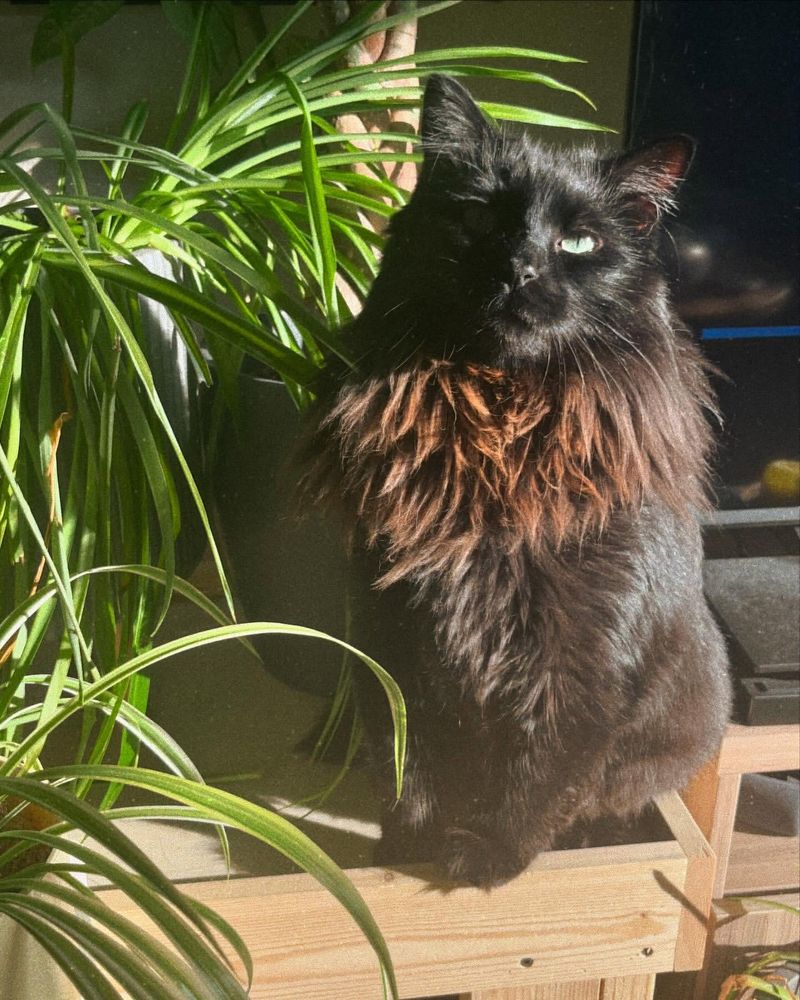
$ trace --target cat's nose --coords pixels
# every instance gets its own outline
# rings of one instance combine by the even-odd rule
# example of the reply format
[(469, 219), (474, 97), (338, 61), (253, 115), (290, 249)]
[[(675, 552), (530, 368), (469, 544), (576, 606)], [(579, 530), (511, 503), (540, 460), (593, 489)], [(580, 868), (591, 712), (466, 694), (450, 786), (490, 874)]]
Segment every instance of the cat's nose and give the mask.
[(537, 273), (532, 265), (526, 265), (518, 271), (518, 276), (517, 280), (520, 285), (524, 285), (532, 281), (537, 277)]
[(530, 262), (524, 261), (515, 261), (514, 266), (513, 287), (522, 287), (536, 280), (538, 273), (536, 268)]

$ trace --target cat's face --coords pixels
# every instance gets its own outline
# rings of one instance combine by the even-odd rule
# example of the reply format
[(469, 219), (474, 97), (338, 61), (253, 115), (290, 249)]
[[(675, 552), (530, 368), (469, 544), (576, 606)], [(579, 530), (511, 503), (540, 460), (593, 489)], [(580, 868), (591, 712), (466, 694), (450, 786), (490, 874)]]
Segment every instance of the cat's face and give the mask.
[(433, 77), (426, 88), (422, 129), (425, 158), (417, 188), (408, 206), (395, 217), (382, 273), (375, 291), (376, 305), (387, 314), (391, 336), (403, 338), (394, 362), (416, 345), (423, 353), (503, 365), (534, 363), (549, 356), (554, 343), (564, 349), (588, 338), (616, 337), (615, 328), (630, 329), (631, 319), (646, 297), (663, 295), (663, 284), (653, 249), (652, 229), (692, 156), (692, 142), (680, 136), (619, 159), (599, 159), (594, 152), (550, 150), (534, 145), (523, 136), (502, 134), (486, 121), (463, 87), (447, 77)]

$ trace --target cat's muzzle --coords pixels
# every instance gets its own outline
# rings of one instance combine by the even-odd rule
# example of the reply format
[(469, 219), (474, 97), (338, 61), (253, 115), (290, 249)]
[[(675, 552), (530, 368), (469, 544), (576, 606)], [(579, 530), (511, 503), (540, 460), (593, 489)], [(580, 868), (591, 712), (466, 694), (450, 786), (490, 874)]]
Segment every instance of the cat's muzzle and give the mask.
[(555, 316), (562, 304), (562, 297), (554, 290), (549, 288), (536, 275), (532, 275), (525, 280), (520, 279), (513, 284), (502, 283), (500, 292), (493, 301), (491, 311), (495, 319), (511, 321), (525, 325), (538, 324)]

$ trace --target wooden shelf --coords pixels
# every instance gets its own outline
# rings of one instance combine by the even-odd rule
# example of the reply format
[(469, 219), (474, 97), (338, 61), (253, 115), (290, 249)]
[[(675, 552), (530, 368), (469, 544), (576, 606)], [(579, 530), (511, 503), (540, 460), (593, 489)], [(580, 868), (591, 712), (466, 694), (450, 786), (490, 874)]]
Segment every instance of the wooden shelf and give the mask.
[(770, 726), (748, 726), (736, 724), (729, 725), (719, 754), (718, 773), (723, 774), (766, 773), (773, 771), (800, 770), (800, 723), (788, 725)]
[[(732, 837), (724, 892), (726, 896), (766, 892), (783, 892), (797, 889), (800, 885), (800, 838), (734, 830)], [(720, 755), (720, 772), (732, 774), (757, 773), (800, 769), (800, 724), (775, 726), (729, 726)]]
[(734, 831), (724, 893), (728, 896), (733, 895), (774, 892), (784, 892), (797, 889), (800, 885), (800, 838), (739, 831)]
[[(677, 795), (672, 794), (657, 803), (674, 840), (541, 854), (524, 874), (490, 893), (470, 888), (436, 888), (433, 868), (351, 869), (347, 874), (371, 910), (389, 945), (403, 998), (459, 993), (483, 1000), (517, 997), (615, 997), (638, 1000), (650, 997), (656, 972), (700, 967), (713, 868), (711, 851)], [(374, 1000), (381, 995), (377, 962), (362, 933), (329, 892), (305, 874), (184, 883), (183, 890), (211, 906), (238, 929), (255, 959), (252, 1000)], [(147, 927), (147, 919), (117, 890), (106, 890), (101, 897), (118, 912)], [(602, 989), (586, 980), (608, 983)]]

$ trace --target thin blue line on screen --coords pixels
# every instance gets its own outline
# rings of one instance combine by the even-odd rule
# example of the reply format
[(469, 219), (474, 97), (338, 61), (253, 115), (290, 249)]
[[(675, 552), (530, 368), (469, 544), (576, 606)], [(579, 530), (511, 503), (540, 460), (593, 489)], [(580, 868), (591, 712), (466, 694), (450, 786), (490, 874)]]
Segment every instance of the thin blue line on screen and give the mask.
[(789, 337), (800, 336), (800, 326), (768, 326), (766, 327), (732, 327), (704, 328), (701, 332), (701, 339), (705, 340), (718, 339), (739, 339)]

